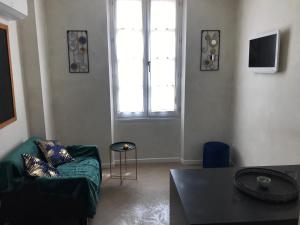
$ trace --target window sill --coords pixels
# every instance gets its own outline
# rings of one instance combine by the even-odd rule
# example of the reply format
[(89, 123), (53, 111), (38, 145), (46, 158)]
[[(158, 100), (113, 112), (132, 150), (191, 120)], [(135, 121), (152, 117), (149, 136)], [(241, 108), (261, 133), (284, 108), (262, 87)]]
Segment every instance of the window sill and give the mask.
[(118, 122), (137, 122), (142, 121), (140, 122), (155, 121), (173, 121), (180, 120), (180, 116), (168, 116), (164, 117), (119, 117), (115, 118), (115, 121)]

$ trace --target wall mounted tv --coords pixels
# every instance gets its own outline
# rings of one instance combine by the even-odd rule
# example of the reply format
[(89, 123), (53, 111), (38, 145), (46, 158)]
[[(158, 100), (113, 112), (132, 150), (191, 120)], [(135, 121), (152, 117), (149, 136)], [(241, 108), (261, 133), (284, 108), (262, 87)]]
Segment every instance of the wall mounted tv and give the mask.
[(257, 35), (251, 38), (249, 42), (249, 68), (253, 71), (257, 73), (274, 73), (278, 72), (279, 57), (280, 41), (280, 34), (278, 30), (271, 32), (258, 35)]

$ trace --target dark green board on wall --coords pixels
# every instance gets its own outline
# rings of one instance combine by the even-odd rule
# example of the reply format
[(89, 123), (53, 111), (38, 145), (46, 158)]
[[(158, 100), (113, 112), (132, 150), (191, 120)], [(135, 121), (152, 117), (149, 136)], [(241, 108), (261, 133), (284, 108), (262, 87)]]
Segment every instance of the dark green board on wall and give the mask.
[(3, 25), (0, 24), (0, 128), (2, 128), (7, 125), (14, 121), (15, 121), (16, 117), (15, 112), (15, 108), (13, 88), (13, 84), (11, 71), (10, 58), (10, 53), (8, 43), (8, 33), (7, 26)]

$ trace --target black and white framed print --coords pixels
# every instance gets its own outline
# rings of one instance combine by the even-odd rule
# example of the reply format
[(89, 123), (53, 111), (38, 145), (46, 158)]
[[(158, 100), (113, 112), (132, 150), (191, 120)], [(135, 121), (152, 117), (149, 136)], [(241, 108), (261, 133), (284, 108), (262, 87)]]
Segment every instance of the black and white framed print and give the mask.
[(220, 50), (220, 30), (202, 30), (201, 35), (201, 57), (200, 70), (203, 71), (215, 71), (219, 70)]
[(89, 73), (89, 65), (88, 44), (88, 32), (85, 30), (68, 30), (67, 33), (68, 50), (69, 66), (69, 72), (72, 73)]

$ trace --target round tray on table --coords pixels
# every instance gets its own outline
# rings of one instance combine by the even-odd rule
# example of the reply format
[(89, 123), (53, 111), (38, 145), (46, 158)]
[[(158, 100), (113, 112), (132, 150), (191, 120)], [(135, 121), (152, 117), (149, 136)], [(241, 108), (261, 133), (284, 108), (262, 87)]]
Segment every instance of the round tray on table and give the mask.
[[(289, 202), (298, 198), (299, 189), (298, 184), (296, 180), (290, 176), (284, 173), (275, 170), (263, 168), (245, 168), (237, 171), (234, 178), (235, 186), (238, 190), (248, 195), (258, 199), (270, 202), (279, 203)], [(267, 188), (263, 188), (257, 181), (257, 177), (260, 176), (266, 177), (271, 179), (271, 181)]]
[[(135, 143), (129, 142), (117, 142), (115, 143), (114, 143), (110, 145), (110, 149), (114, 151), (119, 151), (123, 152), (124, 151), (128, 151), (136, 149), (136, 147)], [(127, 145), (127, 147), (125, 150), (124, 146)]]

